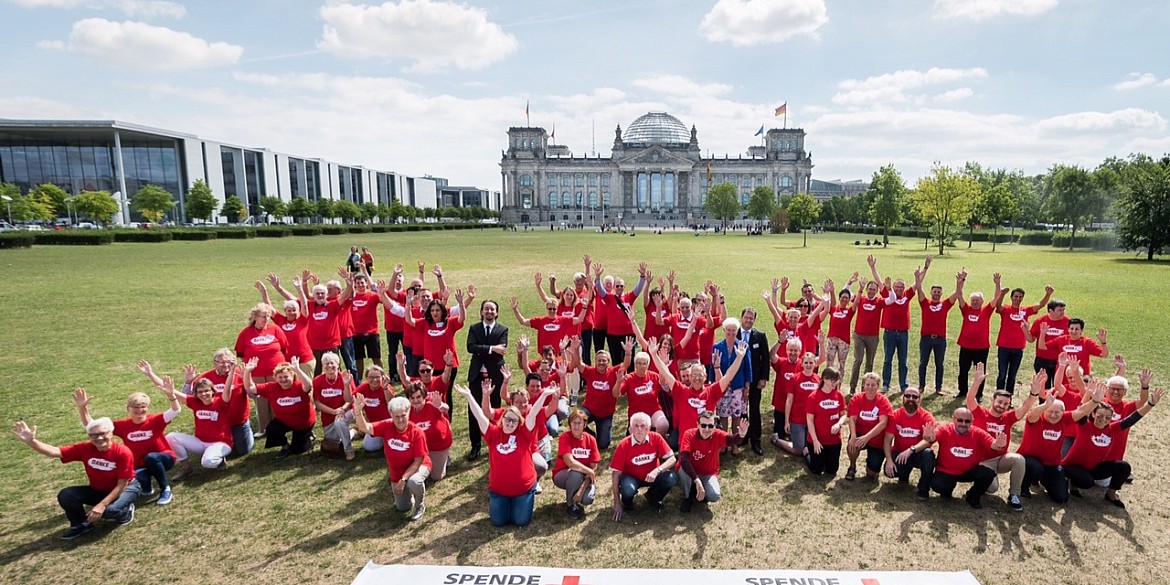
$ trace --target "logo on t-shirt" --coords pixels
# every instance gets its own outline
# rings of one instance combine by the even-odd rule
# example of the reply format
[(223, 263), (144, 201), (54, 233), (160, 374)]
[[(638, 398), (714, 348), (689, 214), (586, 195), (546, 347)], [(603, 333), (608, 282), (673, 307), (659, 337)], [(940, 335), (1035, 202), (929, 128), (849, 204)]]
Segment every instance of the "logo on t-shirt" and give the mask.
[(404, 452), (409, 450), (411, 446), (409, 442), (404, 441), (400, 439), (395, 438), (390, 440), (386, 442), (386, 447), (392, 450), (397, 451)]
[(515, 435), (510, 435), (507, 442), (501, 443), (497, 445), (497, 451), (502, 455), (508, 455), (516, 451), (517, 447), (517, 444)]
[(576, 459), (583, 460), (589, 460), (592, 454), (592, 450), (588, 448), (582, 447), (575, 447), (571, 449), (571, 455)]
[(1017, 311), (1009, 314), (1009, 319), (1016, 321), (1025, 321), (1025, 311)]
[(633, 389), (635, 394), (640, 396), (650, 394), (653, 392), (653, 382), (648, 382), (644, 384), (637, 386)]
[(442, 337), (445, 333), (445, 329), (427, 329), (427, 335), (431, 337)]
[(326, 388), (321, 390), (321, 394), (322, 398), (334, 398), (342, 395), (343, 390), (338, 388)]
[(863, 410), (859, 412), (859, 418), (864, 421), (871, 422), (877, 421), (879, 417), (879, 408), (875, 407), (869, 410)]
[(354, 310), (367, 306), (367, 300), (352, 299), (352, 305)]
[(377, 398), (371, 398), (367, 397), (364, 401), (364, 405), (368, 408), (375, 408), (381, 405), (381, 400)]
[(1107, 448), (1111, 446), (1112, 441), (1112, 437), (1107, 434), (1102, 433), (1102, 434), (1091, 435), (1091, 442), (1096, 446), (1102, 448)]
[(126, 435), (126, 440), (137, 442), (150, 440), (153, 436), (153, 430), (137, 430), (139, 431), (134, 431)]
[(864, 303), (861, 305), (864, 310), (871, 311), (877, 309), (877, 304)]
[(903, 425), (897, 425), (897, 430), (900, 437), (907, 438), (916, 438), (920, 436), (922, 432), (920, 428), (901, 426)]
[(1053, 327), (1049, 327), (1047, 330), (1047, 337), (1057, 337), (1062, 335), (1066, 332), (1062, 329)]
[(789, 381), (795, 378), (797, 374), (794, 372), (785, 372), (784, 376), (785, 380)]
[(1063, 346), (1062, 350), (1066, 353), (1073, 354), (1081, 353), (1083, 350), (1083, 345), (1068, 344), (1068, 345)]
[(294, 322), (287, 322), (280, 327), (285, 331), (292, 331), (296, 329), (297, 324)]
[(560, 325), (556, 323), (547, 323), (543, 326), (543, 330), (547, 332), (556, 332), (560, 330)]
[(274, 335), (270, 334), (256, 336), (250, 340), (253, 345), (265, 345), (273, 343), (276, 339)]
[(87, 460), (86, 464), (93, 469), (101, 471), (112, 471), (116, 469), (116, 463), (99, 457), (92, 457)]
[(648, 453), (635, 456), (631, 459), (631, 463), (636, 466), (640, 466), (649, 464), (655, 461), (657, 457), (652, 453)]
[(1052, 441), (1058, 441), (1062, 439), (1062, 435), (1060, 431), (1052, 429), (1044, 429), (1041, 436), (1043, 440)]
[(329, 314), (326, 310), (321, 312), (313, 313), (312, 316), (314, 319), (319, 321), (329, 319)]
[(688, 405), (701, 411), (701, 410), (705, 409), (706, 404), (705, 401), (698, 397), (692, 397), (688, 399)]
[(972, 457), (974, 453), (974, 449), (955, 446), (950, 449), (950, 453), (955, 457), (962, 458), (967, 458)]
[(202, 420), (214, 422), (218, 421), (219, 412), (214, 410), (199, 409), (201, 410), (195, 410), (194, 415), (197, 420)]
[(592, 383), (592, 387), (594, 390), (601, 391), (605, 392), (611, 390), (609, 382), (599, 380)]
[(832, 313), (832, 317), (839, 319), (843, 319), (847, 317), (849, 312), (845, 311), (837, 311)]
[(802, 390), (811, 391), (815, 391), (818, 387), (818, 383), (811, 381), (804, 381), (799, 386)]
[(934, 312), (938, 312), (942, 310), (943, 310), (943, 304), (941, 303), (935, 304), (933, 303), (929, 305), (929, 307), (930, 311)]
[(978, 314), (969, 314), (966, 319), (970, 322), (979, 322), (981, 316)]
[(301, 402), (301, 398), (298, 396), (288, 396), (284, 397), (281, 397), (276, 400), (276, 405), (283, 407), (290, 407), (295, 405)]
[(909, 299), (906, 297), (902, 297), (897, 299), (896, 300), (895, 298), (894, 303), (898, 305), (902, 305), (906, 303)]
[(991, 434), (1003, 433), (1005, 431), (1006, 425), (999, 423), (991, 422), (989, 421), (985, 423), (986, 431)]
[(823, 409), (827, 410), (831, 410), (840, 408), (840, 402), (835, 399), (826, 399), (821, 401), (819, 405)]

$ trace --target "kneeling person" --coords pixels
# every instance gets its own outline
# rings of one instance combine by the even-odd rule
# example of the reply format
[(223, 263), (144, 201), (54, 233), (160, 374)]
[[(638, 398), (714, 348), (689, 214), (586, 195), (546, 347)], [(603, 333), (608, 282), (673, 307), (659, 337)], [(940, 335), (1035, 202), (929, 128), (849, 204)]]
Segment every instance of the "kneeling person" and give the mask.
[(685, 513), (690, 512), (695, 502), (713, 503), (721, 500), (721, 489), (718, 479), (718, 473), (720, 469), (720, 451), (726, 447), (735, 447), (742, 443), (748, 431), (749, 423), (747, 419), (741, 419), (738, 425), (737, 432), (733, 435), (716, 428), (716, 413), (708, 410), (699, 415), (698, 428), (688, 430), (683, 434), (680, 444), (678, 471), (684, 497), (679, 509)]
[(655, 509), (660, 511), (663, 507), (663, 500), (677, 482), (677, 476), (673, 470), (676, 460), (673, 452), (660, 434), (650, 432), (651, 419), (647, 413), (636, 413), (630, 419), (630, 435), (621, 441), (616, 448), (611, 462), (614, 521), (621, 521), (625, 511), (632, 511), (634, 497), (641, 488), (648, 488), (645, 496)]

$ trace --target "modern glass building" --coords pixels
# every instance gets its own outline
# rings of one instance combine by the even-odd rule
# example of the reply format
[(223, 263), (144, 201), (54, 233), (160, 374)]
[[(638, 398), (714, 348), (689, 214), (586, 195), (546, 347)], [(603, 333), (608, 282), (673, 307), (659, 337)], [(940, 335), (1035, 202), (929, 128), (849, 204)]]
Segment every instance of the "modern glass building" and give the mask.
[[(17, 120), (0, 119), (0, 182), (15, 183), (25, 192), (43, 183), (52, 183), (72, 194), (96, 190), (113, 192), (123, 208), (114, 223), (143, 220), (129, 208), (134, 193), (150, 183), (168, 190), (178, 203), (169, 218), (180, 223), (187, 220), (184, 208), (186, 193), (197, 179), (205, 180), (220, 203), (229, 195), (238, 195), (253, 216), (261, 216), (260, 198), (273, 195), (287, 202), (297, 196), (312, 201), (326, 199), (389, 204), (394, 201), (422, 208), (433, 208), (439, 204), (435, 180), (314, 158), (284, 154), (261, 148), (251, 148), (206, 140), (183, 133), (115, 121)], [(227, 222), (226, 218), (215, 216), (217, 222)]]

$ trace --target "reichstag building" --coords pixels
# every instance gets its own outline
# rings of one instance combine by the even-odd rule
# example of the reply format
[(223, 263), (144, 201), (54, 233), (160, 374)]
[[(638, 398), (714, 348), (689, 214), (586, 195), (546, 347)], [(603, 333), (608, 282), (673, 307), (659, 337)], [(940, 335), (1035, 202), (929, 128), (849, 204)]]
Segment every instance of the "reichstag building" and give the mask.
[(756, 186), (770, 186), (781, 195), (808, 192), (811, 180), (812, 156), (806, 149), (804, 129), (770, 129), (764, 134), (764, 145), (749, 146), (745, 155), (702, 156), (695, 126), (689, 129), (677, 118), (665, 112), (650, 112), (634, 120), (624, 130), (618, 125), (610, 156), (574, 156), (567, 146), (551, 144), (549, 134), (542, 127), (511, 127), (508, 131), (508, 147), (501, 158), (503, 220), (522, 224), (542, 222), (582, 223), (590, 225), (662, 221), (698, 223), (707, 219), (703, 209), (708, 188), (724, 183), (736, 185), (740, 201), (746, 204)]

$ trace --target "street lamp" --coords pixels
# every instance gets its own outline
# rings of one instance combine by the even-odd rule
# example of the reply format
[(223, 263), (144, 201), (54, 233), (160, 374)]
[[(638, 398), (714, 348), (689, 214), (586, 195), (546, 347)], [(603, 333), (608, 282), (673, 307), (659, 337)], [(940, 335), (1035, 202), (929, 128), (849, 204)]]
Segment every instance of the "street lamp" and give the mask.
[(5, 201), (7, 208), (7, 213), (8, 223), (10, 224), (12, 223), (11, 212), (11, 205), (12, 197), (5, 195), (0, 195), (0, 199), (2, 199)]

